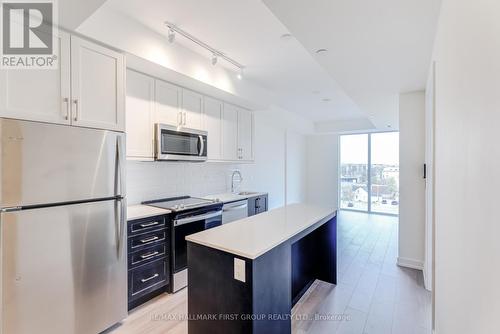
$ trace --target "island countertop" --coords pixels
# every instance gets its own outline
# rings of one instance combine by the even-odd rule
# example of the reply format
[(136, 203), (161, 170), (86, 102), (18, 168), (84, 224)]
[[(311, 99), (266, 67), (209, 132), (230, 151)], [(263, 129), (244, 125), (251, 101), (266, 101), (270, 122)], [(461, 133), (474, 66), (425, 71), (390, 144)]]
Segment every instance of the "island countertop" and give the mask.
[(195, 243), (244, 257), (253, 260), (310, 227), (326, 219), (329, 219), (336, 215), (336, 209), (323, 207), (307, 204), (292, 204), (283, 207), (214, 228), (190, 235), (186, 237), (187, 241)]

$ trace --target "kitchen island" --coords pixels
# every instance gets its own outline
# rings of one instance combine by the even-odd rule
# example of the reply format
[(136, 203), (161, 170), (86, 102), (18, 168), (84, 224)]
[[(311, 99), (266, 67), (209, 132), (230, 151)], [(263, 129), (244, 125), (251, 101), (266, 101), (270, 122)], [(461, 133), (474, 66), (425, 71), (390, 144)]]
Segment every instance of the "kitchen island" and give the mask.
[(304, 204), (293, 204), (215, 228), (187, 236), (188, 246), (188, 311), (189, 315), (188, 330), (189, 334), (206, 333), (291, 333), (291, 309), (313, 282), (316, 278), (336, 285), (336, 210)]

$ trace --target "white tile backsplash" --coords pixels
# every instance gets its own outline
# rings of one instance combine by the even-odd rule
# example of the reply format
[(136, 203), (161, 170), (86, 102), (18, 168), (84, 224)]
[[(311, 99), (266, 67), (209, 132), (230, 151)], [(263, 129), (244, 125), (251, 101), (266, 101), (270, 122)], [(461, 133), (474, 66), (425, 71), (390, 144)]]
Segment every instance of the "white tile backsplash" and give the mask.
[[(227, 163), (193, 163), (171, 162), (147, 162), (127, 161), (127, 189), (128, 205), (137, 204), (143, 201), (161, 198), (186, 195), (195, 196), (203, 196), (230, 191), (231, 185), (231, 174), (236, 169), (240, 169), (240, 165)], [(245, 185), (243, 180), (242, 187)]]

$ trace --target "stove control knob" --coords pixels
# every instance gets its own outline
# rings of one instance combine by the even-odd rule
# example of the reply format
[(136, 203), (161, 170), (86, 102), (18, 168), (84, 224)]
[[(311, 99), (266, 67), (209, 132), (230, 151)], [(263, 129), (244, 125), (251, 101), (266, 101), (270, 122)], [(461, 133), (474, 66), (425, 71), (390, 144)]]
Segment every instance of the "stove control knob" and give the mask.
[(176, 210), (180, 208), (179, 207), (178, 205), (174, 205), (174, 209)]
[(220, 200), (221, 199), (217, 198), (216, 197), (215, 202), (220, 202)]
[(180, 204), (180, 209), (184, 209), (185, 205), (184, 207), (184, 204)]

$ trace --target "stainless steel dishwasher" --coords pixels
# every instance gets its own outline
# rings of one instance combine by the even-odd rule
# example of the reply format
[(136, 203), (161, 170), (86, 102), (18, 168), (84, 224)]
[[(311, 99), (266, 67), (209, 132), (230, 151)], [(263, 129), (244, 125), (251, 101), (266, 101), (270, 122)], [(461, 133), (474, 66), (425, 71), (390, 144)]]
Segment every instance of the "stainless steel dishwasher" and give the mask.
[(229, 203), (224, 203), (223, 208), (222, 220), (222, 224), (230, 223), (231, 222), (248, 217), (248, 200), (244, 199), (246, 200), (241, 200)]

